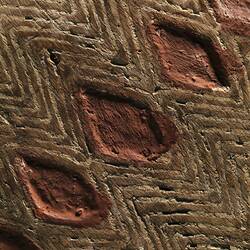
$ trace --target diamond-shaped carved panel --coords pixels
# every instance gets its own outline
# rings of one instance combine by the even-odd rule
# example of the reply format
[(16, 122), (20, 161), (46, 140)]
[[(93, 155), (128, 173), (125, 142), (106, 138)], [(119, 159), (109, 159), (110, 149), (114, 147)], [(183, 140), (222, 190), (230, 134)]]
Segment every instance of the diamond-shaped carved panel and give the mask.
[(111, 205), (108, 199), (96, 191), (92, 185), (88, 183), (78, 174), (72, 171), (63, 170), (63, 166), (57, 166), (53, 163), (43, 162), (40, 160), (27, 158), (25, 159), (18, 159), (19, 171), (20, 178), (25, 187), (26, 194), (33, 204), (34, 212), (37, 217), (46, 221), (61, 224), (76, 226), (93, 226), (101, 223), (108, 215), (108, 211)]
[(210, 89), (222, 86), (227, 85), (226, 75), (222, 72), (223, 66), (221, 62), (221, 59), (208, 38), (203, 38), (186, 30), (172, 27), (170, 25), (160, 24), (152, 24), (149, 28), (149, 36), (157, 52), (163, 75), (167, 80), (177, 86), (194, 89)]
[(235, 33), (243, 35), (250, 35), (250, 1), (248, 0), (242, 0), (238, 1), (232, 0), (213, 0), (211, 1), (213, 8), (214, 8), (217, 20), (222, 24), (223, 29), (227, 30), (232, 31)]
[(91, 90), (82, 90), (79, 94), (81, 106), (85, 123), (85, 132), (90, 150), (96, 155), (101, 157), (105, 157), (115, 162), (124, 163), (132, 162), (137, 163), (142, 163), (149, 162), (158, 158), (161, 154), (166, 152), (170, 149), (171, 145), (175, 143), (177, 138), (177, 129), (167, 116), (159, 112), (155, 112), (145, 105), (132, 99), (119, 97), (114, 95)]

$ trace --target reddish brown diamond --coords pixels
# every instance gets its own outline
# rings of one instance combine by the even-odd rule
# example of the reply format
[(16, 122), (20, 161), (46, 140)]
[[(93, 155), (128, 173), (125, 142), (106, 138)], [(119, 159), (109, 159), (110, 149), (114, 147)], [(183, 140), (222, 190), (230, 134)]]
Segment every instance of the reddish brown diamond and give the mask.
[(103, 219), (107, 217), (110, 204), (107, 198), (106, 198), (97, 192), (92, 185), (88, 184), (84, 179), (74, 172), (63, 170), (62, 166), (57, 166), (52, 163), (45, 163), (40, 160), (32, 159), (18, 159), (21, 180), (24, 182), (26, 192), (33, 204), (35, 215), (40, 218), (49, 222), (51, 222), (75, 226), (92, 226), (100, 223)]
[(226, 78), (223, 67), (221, 63), (221, 59), (211, 44), (208, 38), (202, 38), (195, 34), (186, 30), (172, 27), (167, 25), (151, 25), (149, 28), (149, 35), (156, 49), (162, 70), (162, 73), (168, 82), (178, 86), (194, 89), (209, 89), (228, 84)]
[(250, 0), (211, 0), (212, 5), (215, 11), (216, 17), (218, 21), (222, 24), (223, 29), (242, 35), (246, 35), (249, 36), (250, 34)]
[(86, 137), (91, 151), (98, 156), (108, 158), (118, 162), (146, 162), (158, 158), (163, 153), (169, 150), (172, 144), (176, 143), (177, 133), (175, 125), (171, 122), (167, 116), (159, 112), (154, 112), (147, 107), (128, 98), (123, 98), (116, 96), (101, 93), (94, 91), (87, 90), (80, 93), (81, 107), (84, 118)]

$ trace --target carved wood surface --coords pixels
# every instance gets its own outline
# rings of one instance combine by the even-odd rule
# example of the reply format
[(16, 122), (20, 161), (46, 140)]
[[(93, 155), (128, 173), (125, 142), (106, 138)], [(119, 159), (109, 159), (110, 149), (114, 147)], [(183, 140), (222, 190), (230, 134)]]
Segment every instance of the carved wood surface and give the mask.
[(250, 249), (250, 115), (249, 111), (250, 103), (250, 0), (244, 0), (19, 0), (0, 0), (0, 217), (0, 250), (33, 249), (139, 250), (226, 249), (231, 250)]

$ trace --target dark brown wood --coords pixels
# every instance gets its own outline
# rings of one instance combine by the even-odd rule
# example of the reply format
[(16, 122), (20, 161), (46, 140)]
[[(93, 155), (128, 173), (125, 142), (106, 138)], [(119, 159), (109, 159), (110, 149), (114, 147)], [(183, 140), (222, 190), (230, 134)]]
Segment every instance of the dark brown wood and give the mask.
[(151, 250), (214, 249), (243, 250), (250, 249), (250, 169), (249, 147), (250, 143), (250, 81), (250, 7), (248, 0), (38, 0), (0, 0), (0, 204), (0, 249), (85, 250)]

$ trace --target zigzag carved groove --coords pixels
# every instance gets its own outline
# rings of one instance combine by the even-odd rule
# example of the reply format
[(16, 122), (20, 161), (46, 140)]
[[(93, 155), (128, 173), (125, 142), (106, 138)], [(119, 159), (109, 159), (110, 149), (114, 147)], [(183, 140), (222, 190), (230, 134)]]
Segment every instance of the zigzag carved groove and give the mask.
[(147, 250), (250, 250), (250, 205), (249, 201), (250, 167), (250, 29), (249, 0), (27, 0), (0, 0), (0, 7), (0, 217), (0, 248), (30, 250), (37, 244), (42, 250)]

